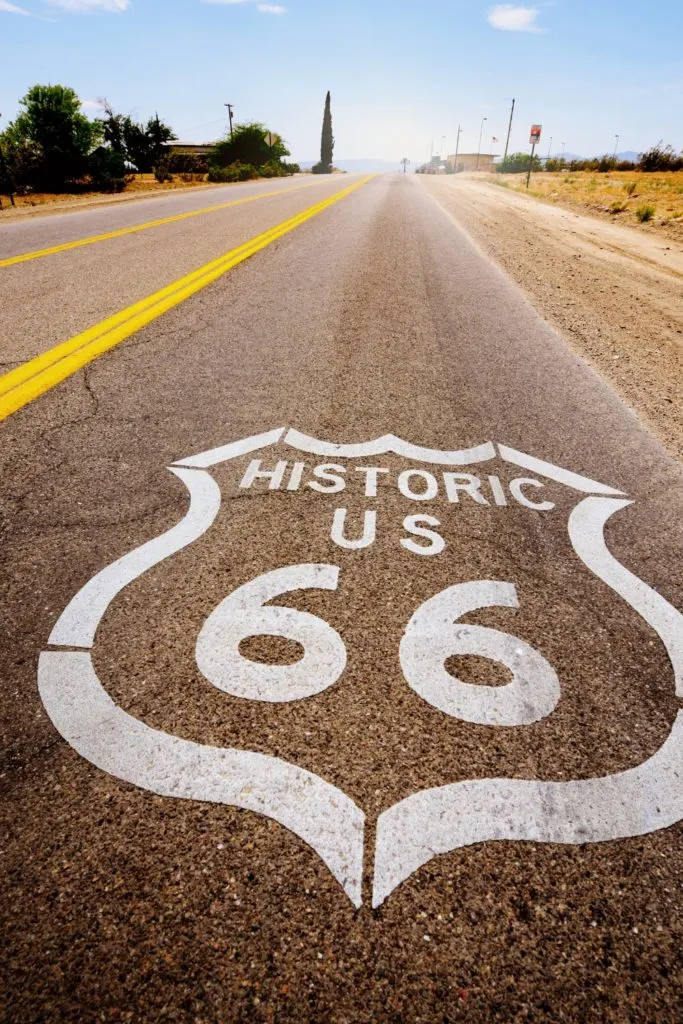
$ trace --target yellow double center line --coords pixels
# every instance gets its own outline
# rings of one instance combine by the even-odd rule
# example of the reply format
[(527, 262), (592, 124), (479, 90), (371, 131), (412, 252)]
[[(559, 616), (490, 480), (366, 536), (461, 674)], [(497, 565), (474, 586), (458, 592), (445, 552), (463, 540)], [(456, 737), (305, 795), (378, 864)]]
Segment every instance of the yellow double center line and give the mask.
[(0, 377), (0, 421), (7, 417), (165, 313), (219, 278), (233, 268), (361, 187), (374, 176), (370, 175), (223, 255), (149, 296)]
[(0, 259), (0, 269), (94, 244), (200, 216), (279, 195), (293, 193), (313, 186), (303, 185), (252, 195), (220, 204), (169, 216), (101, 234), (63, 243), (50, 247)]

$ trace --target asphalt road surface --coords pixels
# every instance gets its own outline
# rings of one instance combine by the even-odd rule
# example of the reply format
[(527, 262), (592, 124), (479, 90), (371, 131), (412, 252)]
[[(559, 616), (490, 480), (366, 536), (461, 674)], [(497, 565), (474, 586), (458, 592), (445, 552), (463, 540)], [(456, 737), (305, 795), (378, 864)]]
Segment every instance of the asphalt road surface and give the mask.
[[(682, 1017), (683, 619), (683, 474), (625, 403), (534, 311), (518, 288), (480, 252), (415, 176), (266, 182), (0, 227), (1, 326), (2, 592), (2, 1020), (12, 1022), (90, 1021), (447, 1024), (458, 1021), (677, 1022)], [(74, 248), (70, 243), (114, 231), (117, 235)]]

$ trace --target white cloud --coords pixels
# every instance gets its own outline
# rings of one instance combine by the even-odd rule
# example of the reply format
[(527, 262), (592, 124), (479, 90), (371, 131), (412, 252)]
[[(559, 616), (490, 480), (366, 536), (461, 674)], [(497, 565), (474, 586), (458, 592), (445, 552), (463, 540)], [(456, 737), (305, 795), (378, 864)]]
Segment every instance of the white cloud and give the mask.
[(123, 13), (130, 5), (130, 0), (48, 0), (49, 5), (74, 13), (85, 13), (98, 10), (111, 13)]
[(93, 110), (102, 111), (102, 102), (97, 100), (81, 100), (80, 105), (85, 110)]
[(0, 0), (0, 12), (12, 13), (26, 16), (30, 16), (30, 12), (12, 3), (8, 2), (8, 0)]
[(507, 31), (526, 32), (539, 34), (544, 31), (536, 23), (540, 12), (537, 8), (511, 4), (500, 4), (493, 7), (489, 12), (487, 18), (490, 25), (496, 29)]
[[(287, 13), (287, 8), (279, 4), (261, 3), (256, 3), (256, 7), (259, 12), (265, 14), (281, 15)], [(204, 3), (215, 5), (229, 5), (255, 3), (255, 0), (203, 0)]]

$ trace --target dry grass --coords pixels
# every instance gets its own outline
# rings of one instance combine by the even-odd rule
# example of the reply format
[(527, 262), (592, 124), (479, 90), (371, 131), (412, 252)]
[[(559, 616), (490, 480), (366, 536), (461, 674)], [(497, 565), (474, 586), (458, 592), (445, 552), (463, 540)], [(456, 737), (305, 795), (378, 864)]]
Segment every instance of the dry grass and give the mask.
[[(683, 241), (683, 171), (666, 173), (618, 172), (603, 174), (592, 172), (566, 172), (532, 174), (530, 193), (541, 199), (577, 210), (603, 216), (617, 223), (635, 226), (642, 225), (645, 230), (660, 232)], [(490, 175), (488, 179), (516, 191), (525, 191), (526, 176), (522, 174)], [(638, 211), (650, 207), (655, 208), (650, 220), (641, 221)]]
[[(73, 194), (32, 193), (24, 196), (14, 196), (16, 208), (27, 207), (48, 207), (54, 204), (64, 205), (72, 202), (77, 203), (84, 200), (106, 197), (113, 194), (94, 191), (86, 191)], [(182, 181), (179, 175), (175, 175), (173, 182), (158, 183), (153, 174), (136, 174), (133, 180), (120, 195), (147, 193), (152, 194), (199, 186), (209, 183), (205, 180)], [(9, 199), (3, 195), (2, 200), (3, 210), (10, 208)]]

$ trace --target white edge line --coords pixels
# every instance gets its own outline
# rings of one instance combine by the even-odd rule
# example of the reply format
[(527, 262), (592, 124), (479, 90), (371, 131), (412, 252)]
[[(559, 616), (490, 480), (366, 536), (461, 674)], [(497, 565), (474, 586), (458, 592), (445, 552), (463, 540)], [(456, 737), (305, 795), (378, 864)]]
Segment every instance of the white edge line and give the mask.
[(507, 462), (554, 480), (582, 493), (616, 496), (623, 496), (624, 492), (618, 490), (534, 457), (505, 446), (498, 443), (498, 449), (502, 458)]

